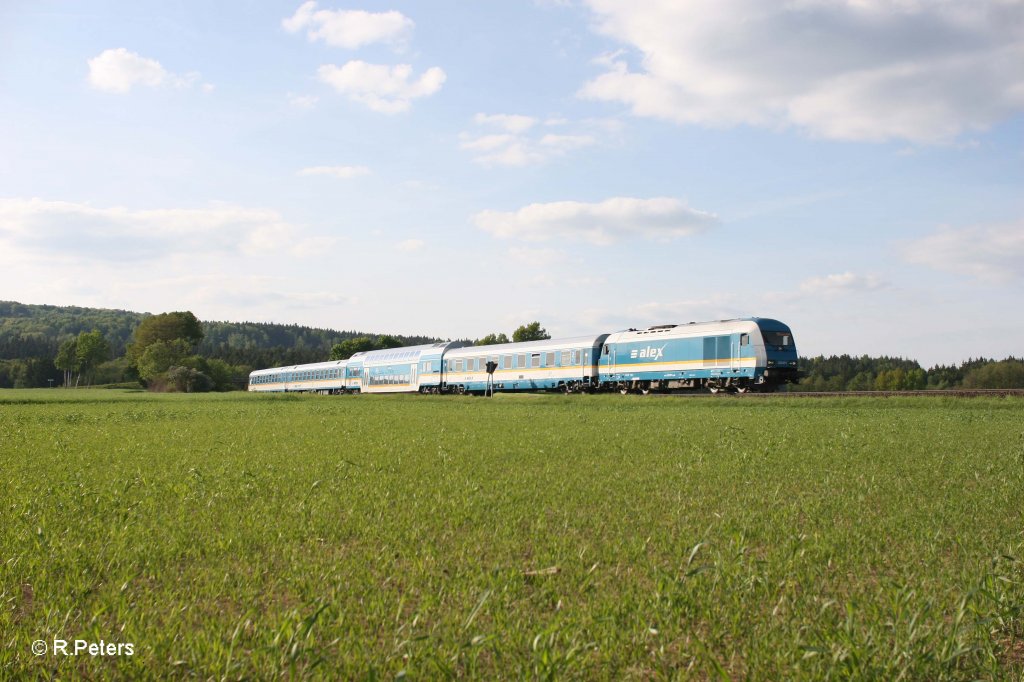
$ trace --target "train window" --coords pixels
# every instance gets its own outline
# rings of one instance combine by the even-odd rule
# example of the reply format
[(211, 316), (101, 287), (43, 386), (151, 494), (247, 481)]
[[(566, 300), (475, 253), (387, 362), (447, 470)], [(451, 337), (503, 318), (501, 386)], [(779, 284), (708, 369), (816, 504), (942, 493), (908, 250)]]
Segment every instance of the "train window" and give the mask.
[(749, 344), (749, 334), (744, 333), (740, 335), (740, 345), (743, 346), (748, 346)]
[(461, 359), (456, 359), (455, 362), (455, 371), (463, 371), (463, 360)]
[(567, 366), (572, 364), (572, 352), (567, 350), (561, 352), (561, 366)]
[(555, 360), (556, 354), (553, 352), (547, 352), (545, 358), (545, 366), (550, 367), (555, 366)]
[(530, 363), (530, 367), (535, 368), (540, 367), (541, 361), (541, 356), (539, 353), (531, 354)]
[(516, 368), (527, 368), (526, 356), (525, 354), (521, 354), (516, 356)]
[(610, 350), (608, 345), (604, 345), (603, 350), (603, 354), (607, 356), (608, 355), (610, 354)]
[(778, 346), (783, 347), (791, 345), (792, 341), (791, 333), (787, 332), (765, 331), (763, 333), (765, 344), (771, 346)]

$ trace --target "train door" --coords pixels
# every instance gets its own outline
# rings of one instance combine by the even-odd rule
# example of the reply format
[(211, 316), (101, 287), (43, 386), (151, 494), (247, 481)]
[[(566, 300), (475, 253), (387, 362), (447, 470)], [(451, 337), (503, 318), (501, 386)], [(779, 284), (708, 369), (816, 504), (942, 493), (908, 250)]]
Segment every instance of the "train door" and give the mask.
[(410, 364), (410, 376), (409, 374), (410, 388), (412, 390), (418, 390), (418, 373), (419, 363), (415, 362)]
[(730, 369), (736, 369), (739, 365), (740, 350), (739, 345), (739, 336), (734, 335), (730, 337)]

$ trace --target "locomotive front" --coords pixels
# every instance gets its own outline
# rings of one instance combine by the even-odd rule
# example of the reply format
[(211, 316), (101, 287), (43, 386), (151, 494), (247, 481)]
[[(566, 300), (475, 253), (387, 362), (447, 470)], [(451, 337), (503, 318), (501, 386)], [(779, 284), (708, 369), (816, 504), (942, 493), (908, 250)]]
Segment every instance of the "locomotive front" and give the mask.
[(758, 319), (757, 323), (761, 333), (766, 353), (766, 368), (764, 374), (766, 383), (774, 385), (799, 382), (798, 363), (797, 351), (791, 330), (788, 326), (781, 322), (771, 319)]

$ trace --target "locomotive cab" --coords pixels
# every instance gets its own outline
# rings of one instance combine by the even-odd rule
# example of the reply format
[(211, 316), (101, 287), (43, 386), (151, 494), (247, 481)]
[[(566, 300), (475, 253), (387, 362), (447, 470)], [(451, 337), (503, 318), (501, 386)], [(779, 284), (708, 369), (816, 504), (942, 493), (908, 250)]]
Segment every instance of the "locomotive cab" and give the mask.
[(776, 320), (768, 319), (758, 319), (757, 323), (761, 333), (766, 355), (766, 367), (764, 375), (766, 381), (772, 384), (795, 383), (799, 381), (797, 352), (792, 332), (788, 326)]

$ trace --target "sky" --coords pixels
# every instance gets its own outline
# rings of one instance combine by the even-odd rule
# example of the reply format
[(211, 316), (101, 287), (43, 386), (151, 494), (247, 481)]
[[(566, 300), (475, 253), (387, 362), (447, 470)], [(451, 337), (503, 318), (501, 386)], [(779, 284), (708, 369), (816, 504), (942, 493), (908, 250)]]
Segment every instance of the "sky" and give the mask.
[(537, 320), (556, 338), (659, 324), (753, 316), (777, 318), (791, 325), (800, 354), (902, 355), (929, 365), (1024, 353), (1024, 7), (1018, 0), (540, 0), (516, 2), (123, 2), (55, 3), (37, 1), (0, 3), (0, 300), (160, 312), (187, 309), (206, 320), (259, 321), (447, 338), (476, 338)]

